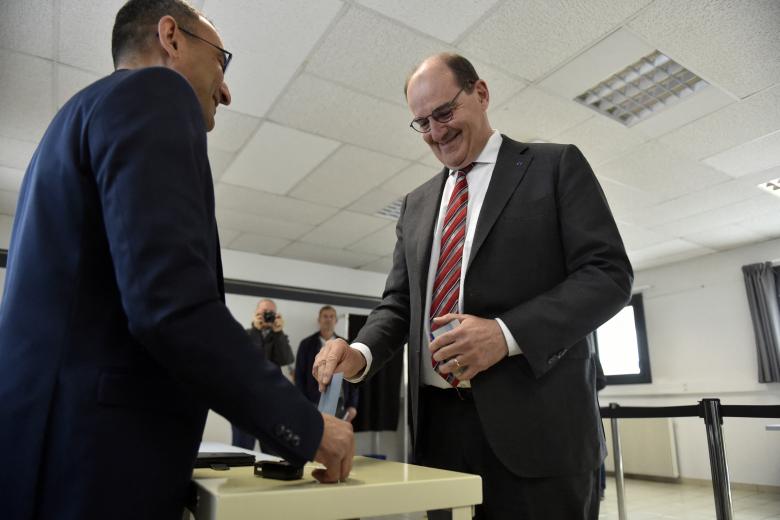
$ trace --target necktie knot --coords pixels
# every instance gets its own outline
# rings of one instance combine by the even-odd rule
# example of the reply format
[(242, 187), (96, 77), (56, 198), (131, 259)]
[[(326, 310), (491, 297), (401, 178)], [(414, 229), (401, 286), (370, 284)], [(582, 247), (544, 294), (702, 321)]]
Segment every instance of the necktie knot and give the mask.
[(471, 171), (476, 164), (476, 162), (473, 162), (463, 168), (458, 170), (455, 172), (457, 177), (465, 176)]

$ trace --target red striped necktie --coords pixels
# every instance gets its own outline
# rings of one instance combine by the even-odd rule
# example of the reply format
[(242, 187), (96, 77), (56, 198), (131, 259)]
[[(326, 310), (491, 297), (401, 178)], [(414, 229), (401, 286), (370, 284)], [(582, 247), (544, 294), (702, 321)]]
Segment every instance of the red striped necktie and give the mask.
[[(456, 173), (456, 182), (448, 204), (442, 226), (440, 253), (432, 293), (430, 312), (431, 333), (439, 327), (433, 323), (433, 318), (450, 313), (457, 313), (459, 297), (463, 248), (466, 234), (466, 222), (468, 202), (468, 185), (466, 177), (476, 163), (472, 163)], [(440, 374), (451, 386), (456, 387), (460, 381), (455, 377), (454, 373)], [(437, 374), (440, 363), (431, 358), (432, 365)]]

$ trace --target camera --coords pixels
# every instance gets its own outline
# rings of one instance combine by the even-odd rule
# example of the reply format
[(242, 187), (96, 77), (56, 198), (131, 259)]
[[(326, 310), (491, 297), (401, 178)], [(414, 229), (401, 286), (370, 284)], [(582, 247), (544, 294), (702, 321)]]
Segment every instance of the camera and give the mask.
[(263, 314), (263, 320), (264, 322), (269, 324), (273, 324), (276, 318), (276, 314), (275, 311), (271, 310), (265, 310)]

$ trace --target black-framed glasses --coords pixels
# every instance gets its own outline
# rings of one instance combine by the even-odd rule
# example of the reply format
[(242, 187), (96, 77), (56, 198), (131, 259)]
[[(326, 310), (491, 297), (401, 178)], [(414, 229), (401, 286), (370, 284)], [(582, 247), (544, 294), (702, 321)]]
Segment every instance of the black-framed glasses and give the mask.
[(203, 38), (184, 28), (179, 25), (179, 29), (184, 33), (192, 37), (202, 41), (215, 48), (221, 52), (223, 56), (223, 60), (221, 64), (223, 72), (223, 74), (225, 73), (231, 60), (232, 60), (233, 54), (230, 52), (214, 44)]
[(440, 123), (446, 123), (452, 120), (454, 115), (454, 111), (457, 107), (455, 103), (460, 94), (465, 90), (468, 84), (461, 88), (452, 100), (434, 109), (430, 115), (413, 119), (409, 126), (414, 130), (420, 133), (427, 133), (431, 131), (430, 120), (431, 118)]

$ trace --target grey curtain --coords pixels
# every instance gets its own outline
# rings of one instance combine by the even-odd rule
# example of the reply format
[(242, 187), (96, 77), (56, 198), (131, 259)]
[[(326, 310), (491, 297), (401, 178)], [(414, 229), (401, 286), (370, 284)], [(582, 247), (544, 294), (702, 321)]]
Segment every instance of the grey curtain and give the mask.
[(778, 278), (770, 262), (747, 265), (742, 267), (754, 330), (756, 342), (758, 362), (759, 382), (765, 383), (780, 382), (780, 298)]

